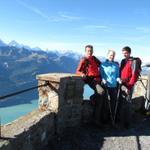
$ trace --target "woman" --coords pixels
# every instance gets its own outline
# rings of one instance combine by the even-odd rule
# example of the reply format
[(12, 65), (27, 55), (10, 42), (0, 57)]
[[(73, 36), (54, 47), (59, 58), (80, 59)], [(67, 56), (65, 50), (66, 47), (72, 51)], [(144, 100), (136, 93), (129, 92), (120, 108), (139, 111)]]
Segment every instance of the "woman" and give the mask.
[(115, 109), (116, 102), (117, 96), (117, 82), (120, 82), (119, 73), (119, 65), (118, 63), (114, 61), (115, 55), (115, 51), (113, 50), (109, 50), (107, 54), (107, 58), (105, 62), (101, 63), (100, 68), (101, 75), (102, 81), (102, 82), (104, 85), (105, 86), (107, 99), (109, 101), (105, 101), (105, 104), (109, 104), (104, 106), (110, 106), (106, 108), (110, 109), (109, 110), (111, 116), (111, 120), (114, 121)]

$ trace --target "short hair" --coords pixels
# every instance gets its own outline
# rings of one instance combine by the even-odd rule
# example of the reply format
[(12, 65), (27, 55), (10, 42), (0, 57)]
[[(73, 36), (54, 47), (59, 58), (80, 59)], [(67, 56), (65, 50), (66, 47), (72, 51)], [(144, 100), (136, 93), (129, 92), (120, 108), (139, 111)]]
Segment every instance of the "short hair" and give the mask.
[(93, 50), (93, 46), (91, 45), (86, 45), (85, 48), (86, 51), (86, 48), (91, 48), (92, 52)]
[(126, 51), (131, 54), (131, 48), (128, 46), (124, 46), (126, 47), (123, 47), (122, 51)]
[(115, 51), (110, 49), (109, 51), (108, 49), (107, 56), (111, 51), (115, 56), (116, 52)]

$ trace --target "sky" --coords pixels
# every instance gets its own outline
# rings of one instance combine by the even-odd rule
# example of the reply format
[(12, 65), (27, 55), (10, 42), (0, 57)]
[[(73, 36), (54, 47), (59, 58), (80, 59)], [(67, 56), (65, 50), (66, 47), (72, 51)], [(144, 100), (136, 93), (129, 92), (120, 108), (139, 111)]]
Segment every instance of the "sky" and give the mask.
[(130, 46), (132, 49), (132, 55), (141, 57), (143, 61), (149, 61), (150, 43), (150, 1), (148, 0), (88, 0), (19, 0), (0, 0), (0, 39), (7, 43), (14, 40), (22, 44), (31, 46), (32, 48), (37, 46), (43, 49), (56, 50), (70, 50), (84, 54), (84, 49), (85, 45), (90, 44), (94, 46), (94, 55), (99, 56), (106, 56), (108, 49), (112, 49), (116, 51), (116, 59), (122, 59), (121, 48), (125, 46)]

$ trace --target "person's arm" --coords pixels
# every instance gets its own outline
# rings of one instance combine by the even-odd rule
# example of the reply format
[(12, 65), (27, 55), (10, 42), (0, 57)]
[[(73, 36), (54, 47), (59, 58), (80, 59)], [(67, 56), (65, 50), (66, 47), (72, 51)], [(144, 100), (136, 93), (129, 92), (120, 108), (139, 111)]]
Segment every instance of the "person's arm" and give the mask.
[(116, 66), (116, 81), (120, 84), (122, 84), (122, 81), (120, 77), (120, 72), (119, 63), (117, 61)]
[(132, 75), (127, 85), (129, 90), (132, 88), (137, 80), (138, 74), (136, 72), (132, 72)]
[(98, 65), (98, 68), (100, 66), (101, 62), (97, 57), (93, 56), (93, 57)]
[(121, 72), (124, 66), (124, 61), (126, 60), (123, 59), (120, 64), (119, 72), (120, 76), (121, 79)]
[(84, 59), (81, 59), (76, 70), (76, 74), (79, 75), (83, 77), (84, 76), (86, 76), (84, 70), (85, 69), (84, 66)]
[(106, 77), (104, 69), (104, 67), (103, 63), (101, 63), (100, 68), (100, 73), (101, 79), (104, 85), (105, 83), (106, 85), (107, 80), (106, 82)]
[(120, 78), (120, 75), (119, 64), (120, 63), (116, 62), (116, 78)]

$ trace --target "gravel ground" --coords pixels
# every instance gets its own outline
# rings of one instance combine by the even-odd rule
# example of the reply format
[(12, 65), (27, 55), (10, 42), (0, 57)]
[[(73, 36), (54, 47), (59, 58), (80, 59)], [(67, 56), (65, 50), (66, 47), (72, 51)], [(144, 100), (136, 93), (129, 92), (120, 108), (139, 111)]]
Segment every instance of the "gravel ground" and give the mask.
[(50, 142), (48, 148), (45, 150), (150, 150), (150, 118), (141, 118), (138, 120), (134, 121), (134, 123), (127, 129), (120, 127), (113, 128), (113, 127), (109, 125), (101, 127), (97, 127), (93, 125), (85, 125), (79, 128), (74, 129), (68, 128), (65, 132), (61, 137), (57, 138)]

